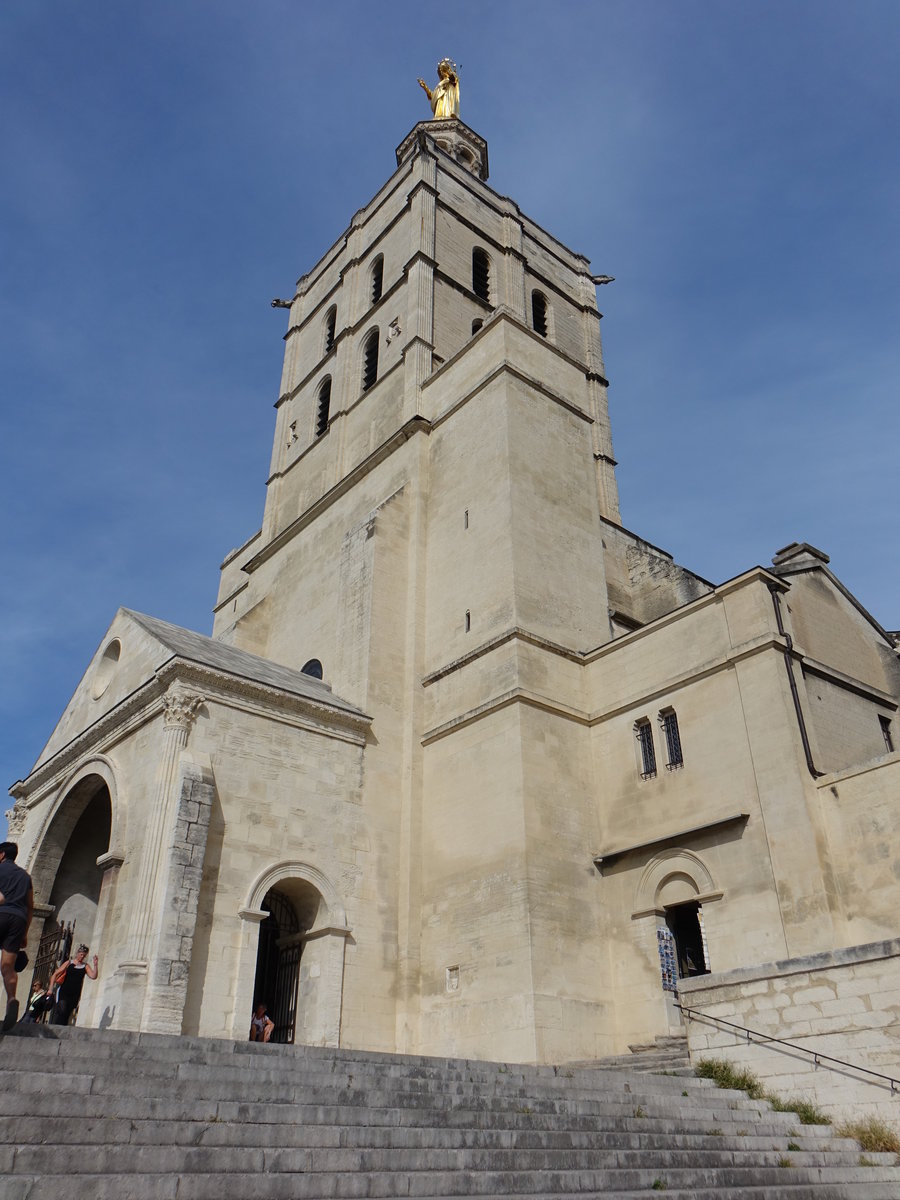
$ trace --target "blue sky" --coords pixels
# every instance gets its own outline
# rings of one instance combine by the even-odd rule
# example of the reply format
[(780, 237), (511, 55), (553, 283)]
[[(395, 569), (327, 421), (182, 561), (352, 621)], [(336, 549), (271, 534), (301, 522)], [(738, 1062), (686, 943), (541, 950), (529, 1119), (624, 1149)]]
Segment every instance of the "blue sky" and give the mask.
[(394, 148), (429, 109), (415, 77), (434, 78), (436, 59), (448, 53), (461, 62), (462, 118), (489, 141), (492, 186), (617, 282), (599, 292), (624, 523), (714, 582), (731, 577), (797, 539), (827, 550), (834, 570), (887, 628), (900, 628), (896, 540), (900, 297), (897, 66), (900, 35), (897, 1), (632, 0), (586, 3), (457, 3), (448, 15), (421, 3), (153, 0), (141, 5), (29, 0), (0, 10), (0, 137), (5, 184), (0, 190), (0, 354), (3, 363), (2, 548), (7, 574), (0, 624), (0, 773), (8, 785), (28, 772), (119, 604), (209, 633), (220, 559), (259, 527), (274, 419), (286, 314), (269, 308), (328, 247), (394, 168)]

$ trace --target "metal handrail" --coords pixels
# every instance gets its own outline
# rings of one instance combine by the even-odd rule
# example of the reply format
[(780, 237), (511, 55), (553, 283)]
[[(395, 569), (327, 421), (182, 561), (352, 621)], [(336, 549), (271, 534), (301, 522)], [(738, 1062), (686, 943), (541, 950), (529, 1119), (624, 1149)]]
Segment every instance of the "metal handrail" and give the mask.
[[(745, 1035), (748, 1044), (777, 1043), (812, 1057), (815, 1067), (824, 1066), (828, 1069), (834, 1070), (830, 1063), (888, 1082), (891, 1095), (900, 1094), (900, 1081), (890, 1076), (805, 1047), (792, 1042), (765, 1034), (734, 1023), (722, 1018), (687, 1007), (676, 1000), (676, 1007), (690, 1020), (724, 1025)], [(754, 1043), (753, 1038), (759, 1039)]]

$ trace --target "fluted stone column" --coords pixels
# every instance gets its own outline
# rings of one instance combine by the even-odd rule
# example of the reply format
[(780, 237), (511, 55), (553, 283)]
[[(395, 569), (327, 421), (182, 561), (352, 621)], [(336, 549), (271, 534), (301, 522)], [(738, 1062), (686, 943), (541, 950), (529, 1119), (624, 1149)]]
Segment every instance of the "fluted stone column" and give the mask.
[(129, 898), (131, 918), (127, 943), (130, 951), (128, 959), (119, 965), (120, 972), (126, 977), (122, 1005), (122, 1024), (127, 1028), (142, 1027), (141, 1016), (151, 953), (159, 923), (169, 848), (181, 786), (175, 787), (180, 775), (179, 759), (187, 745), (189, 733), (204, 697), (174, 686), (163, 696), (164, 714), (163, 744), (141, 857), (136, 888)]

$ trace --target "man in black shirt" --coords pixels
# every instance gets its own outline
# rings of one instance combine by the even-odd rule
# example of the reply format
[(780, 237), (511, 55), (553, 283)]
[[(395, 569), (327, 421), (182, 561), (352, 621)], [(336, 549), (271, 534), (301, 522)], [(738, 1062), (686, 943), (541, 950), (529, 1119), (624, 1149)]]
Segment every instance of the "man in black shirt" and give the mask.
[(4, 1033), (13, 1027), (18, 1017), (19, 1006), (16, 996), (17, 983), (16, 960), (18, 952), (25, 947), (33, 913), (33, 889), (30, 875), (15, 864), (18, 850), (17, 844), (9, 841), (0, 843), (0, 970), (7, 998), (6, 1012), (0, 1028)]

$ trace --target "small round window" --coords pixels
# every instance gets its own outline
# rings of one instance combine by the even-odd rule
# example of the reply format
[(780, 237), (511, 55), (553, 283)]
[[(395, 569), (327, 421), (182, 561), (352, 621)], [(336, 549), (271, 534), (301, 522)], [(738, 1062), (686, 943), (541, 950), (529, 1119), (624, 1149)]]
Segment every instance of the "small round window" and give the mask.
[(91, 692), (92, 699), (97, 700), (105, 693), (111, 681), (120, 658), (122, 649), (121, 642), (117, 639), (112, 639), (105, 648), (96, 670)]

